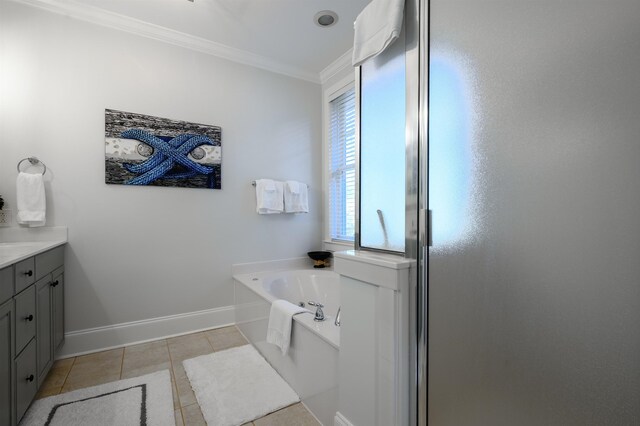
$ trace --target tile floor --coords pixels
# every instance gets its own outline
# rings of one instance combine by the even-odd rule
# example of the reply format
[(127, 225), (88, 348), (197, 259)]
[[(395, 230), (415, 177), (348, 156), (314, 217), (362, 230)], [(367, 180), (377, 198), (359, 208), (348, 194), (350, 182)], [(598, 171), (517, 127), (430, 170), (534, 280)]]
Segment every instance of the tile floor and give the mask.
[[(231, 326), (167, 339), (55, 361), (36, 398), (41, 398), (82, 388), (101, 384), (121, 379), (130, 378), (166, 369), (170, 370), (172, 378), (174, 414), (177, 426), (195, 426), (206, 425), (199, 406), (182, 365), (182, 360), (242, 345), (248, 343), (235, 326)], [(301, 403), (297, 403), (246, 424), (254, 426), (315, 426), (320, 425)]]

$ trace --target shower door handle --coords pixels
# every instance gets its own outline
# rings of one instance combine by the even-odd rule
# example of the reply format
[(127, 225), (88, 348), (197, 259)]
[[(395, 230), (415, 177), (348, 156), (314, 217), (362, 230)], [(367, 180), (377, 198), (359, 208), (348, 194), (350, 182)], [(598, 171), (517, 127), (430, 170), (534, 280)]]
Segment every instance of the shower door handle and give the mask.
[(420, 241), (420, 243), (423, 247), (429, 247), (433, 245), (432, 240), (432, 211), (425, 209), (420, 209), (419, 214)]

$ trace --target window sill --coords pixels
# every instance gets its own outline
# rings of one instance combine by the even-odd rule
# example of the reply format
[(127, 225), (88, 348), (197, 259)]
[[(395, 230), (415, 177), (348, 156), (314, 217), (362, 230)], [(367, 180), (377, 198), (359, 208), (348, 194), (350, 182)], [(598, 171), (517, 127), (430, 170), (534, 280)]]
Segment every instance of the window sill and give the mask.
[(354, 243), (345, 241), (336, 241), (324, 239), (323, 242), (323, 248), (326, 250), (338, 251), (349, 250), (354, 250)]

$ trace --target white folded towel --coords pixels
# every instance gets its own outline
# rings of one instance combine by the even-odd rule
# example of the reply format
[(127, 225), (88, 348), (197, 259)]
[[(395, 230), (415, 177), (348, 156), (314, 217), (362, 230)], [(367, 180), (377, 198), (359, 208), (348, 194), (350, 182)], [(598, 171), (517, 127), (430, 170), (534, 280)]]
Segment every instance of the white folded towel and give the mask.
[(308, 213), (309, 209), (308, 204), (308, 189), (306, 184), (295, 181), (286, 181), (284, 188), (284, 207), (286, 213)]
[(282, 182), (276, 181), (269, 179), (260, 179), (256, 181), (256, 189), (257, 211), (260, 214), (278, 214), (283, 212), (284, 208), (284, 199), (283, 194), (284, 186)]
[(377, 55), (384, 51), (393, 41), (399, 37), (402, 27), (404, 6), (405, 0), (372, 0), (357, 17), (355, 23), (355, 32), (352, 62), (354, 67), (360, 65), (368, 59)]
[(272, 303), (270, 313), (266, 341), (279, 347), (283, 356), (287, 355), (290, 344), (292, 324), (293, 316), (297, 314), (310, 311), (304, 308), (298, 306), (285, 300), (277, 300)]
[(299, 190), (301, 184), (299, 183), (300, 182), (288, 180), (290, 181), (286, 181), (287, 187), (289, 191), (293, 194), (298, 194), (300, 190), (300, 188)]
[(16, 219), (18, 223), (32, 227), (44, 226), (46, 218), (46, 203), (44, 182), (42, 174), (35, 174), (19, 172), (16, 183), (17, 213)]

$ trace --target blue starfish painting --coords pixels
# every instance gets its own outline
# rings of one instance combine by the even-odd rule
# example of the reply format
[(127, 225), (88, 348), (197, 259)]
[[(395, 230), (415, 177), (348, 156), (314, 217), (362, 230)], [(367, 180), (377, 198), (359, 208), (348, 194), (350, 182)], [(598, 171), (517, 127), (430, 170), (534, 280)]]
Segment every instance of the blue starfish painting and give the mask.
[(216, 126), (193, 123), (121, 111), (105, 109), (105, 183), (114, 184), (164, 186), (221, 189), (221, 128)]

